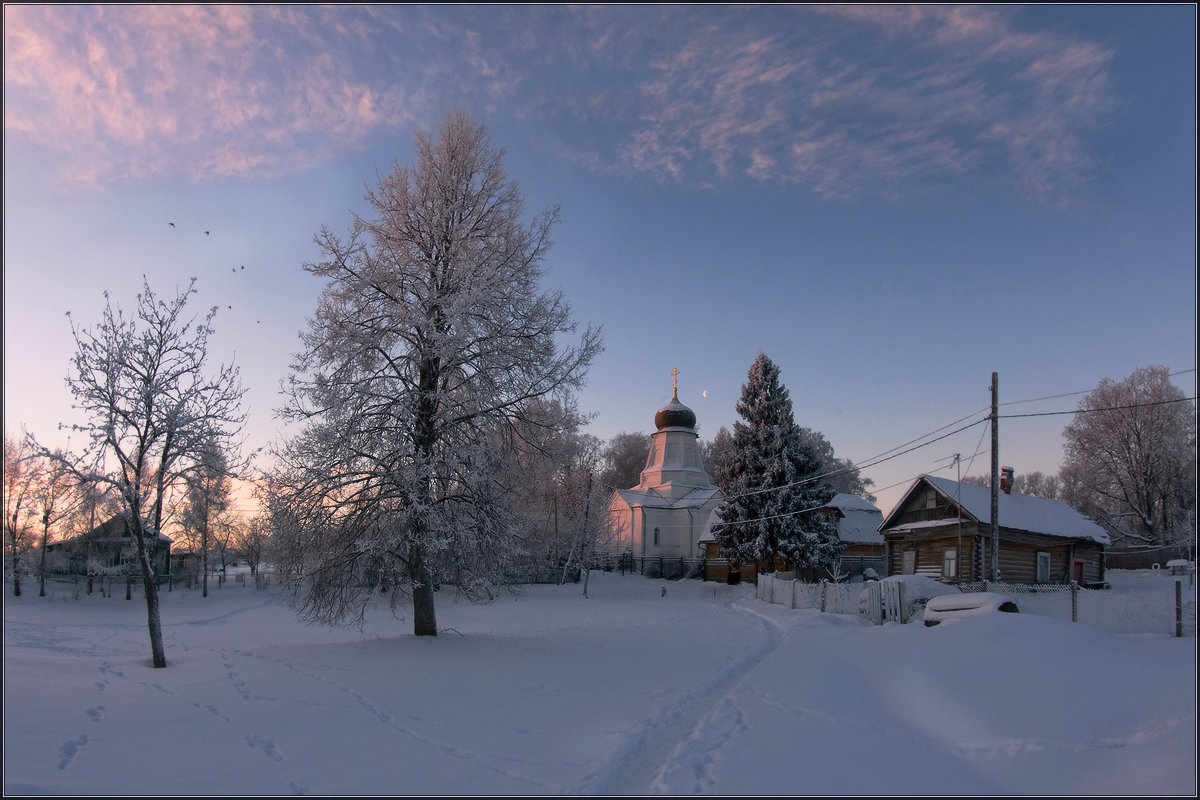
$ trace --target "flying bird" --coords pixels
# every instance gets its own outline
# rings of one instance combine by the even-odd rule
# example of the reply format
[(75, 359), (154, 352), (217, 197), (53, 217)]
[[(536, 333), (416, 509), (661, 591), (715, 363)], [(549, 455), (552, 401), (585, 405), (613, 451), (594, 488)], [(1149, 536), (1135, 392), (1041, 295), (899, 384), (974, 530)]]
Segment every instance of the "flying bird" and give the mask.
[(210, 231), (207, 231), (206, 229), (205, 234), (206, 236), (210, 235)]
[(175, 223), (171, 222), (168, 222), (168, 225), (173, 228), (176, 228)]

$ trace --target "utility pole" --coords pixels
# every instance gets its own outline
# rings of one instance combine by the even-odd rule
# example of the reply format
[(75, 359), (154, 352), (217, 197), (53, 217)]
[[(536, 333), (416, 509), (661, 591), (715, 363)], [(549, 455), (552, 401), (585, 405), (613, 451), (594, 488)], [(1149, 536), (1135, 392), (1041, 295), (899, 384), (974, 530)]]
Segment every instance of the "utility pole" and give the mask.
[(962, 580), (962, 521), (961, 498), (961, 454), (955, 453), (954, 458), (954, 462), (957, 467), (956, 506), (957, 504), (957, 546), (955, 562), (955, 580), (961, 584)]
[(991, 455), (991, 581), (998, 582), (1000, 578), (999, 563), (999, 536), (998, 513), (999, 498), (998, 415), (998, 373), (993, 371), (991, 387), (991, 436), (992, 440)]

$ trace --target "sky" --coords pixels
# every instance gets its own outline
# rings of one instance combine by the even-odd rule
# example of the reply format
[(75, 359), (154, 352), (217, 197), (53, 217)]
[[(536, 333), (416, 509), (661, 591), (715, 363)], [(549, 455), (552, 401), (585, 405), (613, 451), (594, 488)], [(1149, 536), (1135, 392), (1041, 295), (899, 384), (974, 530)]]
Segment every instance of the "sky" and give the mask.
[(1001, 409), (999, 460), (1019, 473), (1058, 473), (1063, 429), (1083, 393), (1146, 366), (1165, 365), (1188, 397), (1196, 397), (1196, 9), (1194, 5), (749, 6), (135, 5), (4, 6), (4, 427), (64, 445), (59, 423), (76, 421), (64, 382), (74, 348), (70, 324), (94, 325), (109, 296), (129, 308), (145, 278), (160, 295), (197, 278), (196, 312), (219, 308), (210, 359), (239, 365), (247, 391), (248, 451), (281, 437), (278, 390), (322, 286), (301, 267), (321, 257), (312, 239), (324, 227), (344, 235), (378, 176), (412, 160), (415, 130), (434, 131), (449, 109), (464, 108), (487, 126), (532, 215), (557, 203), (562, 209), (542, 285), (563, 292), (577, 322), (602, 326), (606, 346), (578, 399), (595, 437), (653, 430), (653, 413), (671, 399), (673, 368), (705, 440), (732, 424), (748, 368), (761, 350), (779, 365), (799, 424), (825, 434), (837, 456), (861, 464), (885, 513), (919, 474), (976, 475), (990, 471), (987, 414), (995, 372)]
[[(1193, 631), (1180, 639), (1169, 634), (1175, 582), (1164, 571), (1109, 571), (1112, 590), (1083, 593), (1077, 623), (1070, 622), (1069, 594), (1059, 593), (1066, 616), (1020, 610), (948, 619), (932, 628), (915, 619), (872, 626), (863, 615), (792, 608), (755, 599), (755, 587), (592, 572), (585, 598), (580, 584), (531, 586), (481, 607), (438, 593), (438, 637), (414, 637), (409, 623), (382, 610), (368, 614), (362, 630), (304, 626), (289, 612), (275, 585), (258, 591), (251, 583), (160, 593), (168, 667), (151, 668), (143, 598), (73, 594), (67, 584), (52, 584), (45, 599), (35, 589), (4, 600), (4, 790), (6, 796), (480, 795), (859, 796), (1194, 796), (1197, 791), (1195, 585), (1190, 586)], [(1121, 611), (1090, 617), (1094, 602)], [(1136, 615), (1144, 625), (1122, 634)]]

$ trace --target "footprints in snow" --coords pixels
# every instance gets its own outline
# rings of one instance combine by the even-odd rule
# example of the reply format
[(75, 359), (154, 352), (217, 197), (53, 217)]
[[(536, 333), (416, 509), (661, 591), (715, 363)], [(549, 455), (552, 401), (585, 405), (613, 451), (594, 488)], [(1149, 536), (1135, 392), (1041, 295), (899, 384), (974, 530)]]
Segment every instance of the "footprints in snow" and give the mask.
[(59, 747), (59, 751), (62, 756), (58, 764), (58, 769), (65, 770), (71, 762), (80, 749), (86, 745), (89, 737), (85, 734), (70, 740), (66, 741)]
[(273, 740), (269, 739), (264, 739), (256, 735), (244, 737), (249, 746), (261, 751), (273, 760), (278, 762), (283, 760), (283, 756)]
[(219, 711), (216, 707), (210, 704), (202, 704), (198, 702), (193, 702), (192, 705), (197, 708), (204, 710), (208, 710), (210, 713), (227, 722), (232, 722), (232, 719), (228, 716)]

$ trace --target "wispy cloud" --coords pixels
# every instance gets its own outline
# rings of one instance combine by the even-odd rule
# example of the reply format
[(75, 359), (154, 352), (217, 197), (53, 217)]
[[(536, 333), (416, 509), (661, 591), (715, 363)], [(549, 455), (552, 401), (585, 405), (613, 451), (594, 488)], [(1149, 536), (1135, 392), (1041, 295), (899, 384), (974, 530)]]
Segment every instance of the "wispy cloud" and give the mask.
[(605, 102), (575, 109), (599, 127), (606, 118), (627, 120), (624, 128), (609, 128), (611, 145), (597, 144), (597, 153), (583, 152), (582, 162), (624, 165), (627, 169), (699, 185), (739, 177), (805, 186), (820, 195), (846, 197), (868, 194), (900, 196), (986, 173), (1016, 176), (1023, 189), (1046, 203), (1064, 203), (1095, 166), (1086, 139), (1112, 107), (1108, 74), (1114, 53), (1106, 47), (1054, 33), (1020, 30), (1007, 9), (969, 6), (831, 6), (732, 10), (690, 9), (667, 22), (644, 26), (641, 40), (622, 39), (618, 56), (611, 22), (620, 13), (579, 15), (580, 26), (592, 31), (590, 59), (582, 68), (624, 73), (633, 89), (603, 95)]
[(973, 178), (1007, 176), (1044, 203), (1064, 203), (1096, 166), (1088, 138), (1112, 106), (1109, 73), (1114, 53), (1102, 45), (1058, 33), (1021, 29), (1014, 12), (999, 6), (599, 6), (449, 7), (363, 6), (38, 6), (5, 6), (6, 131), (13, 140), (35, 142), (63, 156), (63, 178), (81, 186), (143, 177), (186, 178), (287, 173), (364, 146), (372, 135), (411, 121), (435, 121), (445, 106), (465, 104), (525, 122), (561, 154), (590, 169), (646, 175), (695, 187), (745, 180), (797, 185), (830, 197), (901, 196)]

